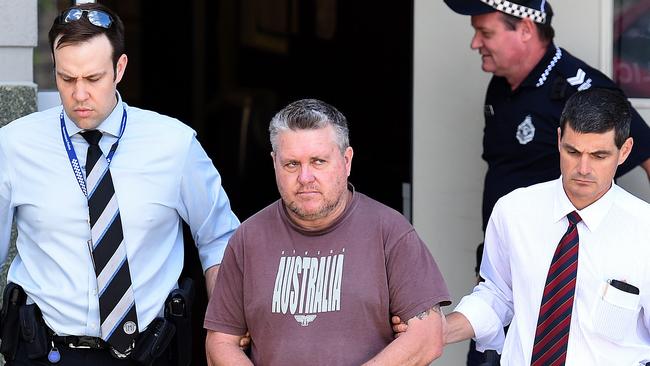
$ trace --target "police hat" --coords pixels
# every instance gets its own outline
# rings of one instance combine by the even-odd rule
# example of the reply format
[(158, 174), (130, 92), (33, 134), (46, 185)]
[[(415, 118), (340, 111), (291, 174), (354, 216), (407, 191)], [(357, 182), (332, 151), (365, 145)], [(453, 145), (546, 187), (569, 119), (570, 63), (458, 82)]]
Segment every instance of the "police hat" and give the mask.
[(529, 18), (535, 22), (543, 24), (550, 24), (552, 13), (550, 6), (546, 0), (454, 0), (443, 0), (454, 12), (464, 15), (478, 15), (498, 11), (520, 18)]

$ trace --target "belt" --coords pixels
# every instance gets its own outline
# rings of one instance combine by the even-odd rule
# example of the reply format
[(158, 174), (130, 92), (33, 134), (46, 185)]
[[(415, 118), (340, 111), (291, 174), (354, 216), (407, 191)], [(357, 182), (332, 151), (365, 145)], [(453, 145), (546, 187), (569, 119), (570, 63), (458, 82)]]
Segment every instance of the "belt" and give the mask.
[(61, 336), (53, 335), (52, 340), (53, 342), (64, 346), (73, 349), (107, 349), (110, 347), (105, 341), (100, 338), (88, 336)]

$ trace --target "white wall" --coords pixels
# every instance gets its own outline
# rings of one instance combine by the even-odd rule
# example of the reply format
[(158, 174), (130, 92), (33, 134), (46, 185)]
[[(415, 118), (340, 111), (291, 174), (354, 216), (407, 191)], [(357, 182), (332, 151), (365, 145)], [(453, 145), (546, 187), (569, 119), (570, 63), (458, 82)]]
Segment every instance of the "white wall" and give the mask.
[[(485, 87), (489, 79), (480, 69), (480, 58), (468, 47), (472, 33), (468, 17), (453, 14), (442, 1), (416, 0), (414, 19), (414, 138), (413, 203), (414, 225), (434, 255), (445, 277), (455, 303), (472, 288), (474, 277), (475, 248), (482, 240), (481, 217), (481, 198), (485, 165), (481, 159), (483, 124), (482, 112)], [(445, 365), (461, 365), (468, 346), (464, 343), (447, 348), (439, 364)]]
[[(415, 226), (437, 260), (448, 284), (455, 303), (473, 287), (474, 277), (475, 247), (482, 241), (481, 218), (481, 194), (486, 165), (481, 159), (483, 127), (484, 123), (482, 112), (484, 95), (489, 76), (481, 71), (479, 55), (469, 48), (472, 31), (469, 17), (454, 14), (442, 1), (415, 0), (414, 29), (414, 57), (413, 214)], [(562, 1), (551, 1), (556, 13), (553, 24), (557, 34), (556, 43), (592, 65), (609, 72), (609, 55), (601, 47), (601, 39), (608, 36), (606, 31), (611, 14), (611, 0), (580, 0)], [(463, 343), (448, 347), (436, 365), (464, 365), (468, 344)], [(633, 187), (637, 195), (650, 197), (650, 188), (643, 172), (636, 171), (622, 179), (624, 186)], [(650, 122), (650, 111), (641, 111)]]
[(32, 60), (33, 50), (37, 42), (37, 4), (36, 0), (23, 0), (19, 1), (5, 0), (0, 0), (0, 51), (0, 83), (5, 84), (10, 84), (28, 82), (33, 80)]

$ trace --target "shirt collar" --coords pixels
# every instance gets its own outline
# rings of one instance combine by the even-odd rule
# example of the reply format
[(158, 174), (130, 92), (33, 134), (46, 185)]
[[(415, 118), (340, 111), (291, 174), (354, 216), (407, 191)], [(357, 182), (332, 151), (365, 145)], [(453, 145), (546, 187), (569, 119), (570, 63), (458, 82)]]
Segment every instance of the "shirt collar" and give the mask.
[(558, 57), (556, 55), (558, 49), (553, 42), (550, 42), (544, 55), (538, 63), (522, 82), (520, 86), (536, 86), (540, 82), (543, 76), (543, 82), (547, 82), (546, 78), (551, 69), (555, 67), (556, 59), (554, 63), (553, 60)]
[[(119, 136), (121, 126), (123, 111), (126, 107), (123, 103), (120, 94), (116, 90), (117, 102), (114, 108), (107, 118), (99, 124), (99, 125), (96, 129), (104, 133), (117, 137)], [(70, 137), (83, 131), (85, 130), (79, 128), (71, 119), (64, 110), (64, 120)]]
[(583, 222), (591, 232), (595, 231), (604, 219), (613, 204), (617, 188), (613, 181), (611, 187), (603, 196), (593, 203), (581, 210), (576, 209), (567, 196), (562, 184), (562, 177), (556, 180), (555, 199), (553, 215), (554, 222), (558, 222), (564, 219), (567, 215), (573, 211), (578, 212)]

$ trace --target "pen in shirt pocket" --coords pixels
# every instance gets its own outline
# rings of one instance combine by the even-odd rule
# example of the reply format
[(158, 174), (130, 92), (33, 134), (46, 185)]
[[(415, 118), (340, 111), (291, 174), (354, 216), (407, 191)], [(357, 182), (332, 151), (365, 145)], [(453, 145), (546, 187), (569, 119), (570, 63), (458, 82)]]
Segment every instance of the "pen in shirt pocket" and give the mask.
[(621, 281), (613, 279), (612, 279), (608, 281), (611, 286), (615, 288), (624, 292), (636, 295), (639, 295), (640, 291), (637, 287), (628, 283)]

